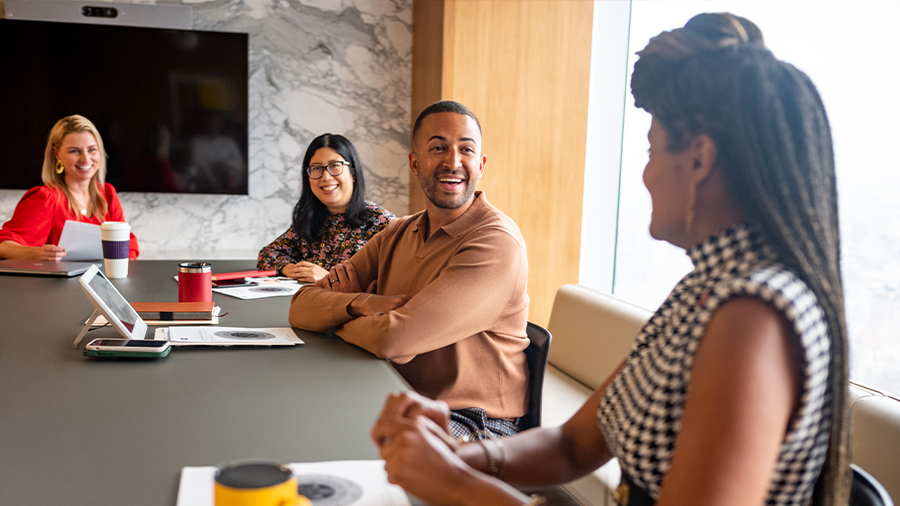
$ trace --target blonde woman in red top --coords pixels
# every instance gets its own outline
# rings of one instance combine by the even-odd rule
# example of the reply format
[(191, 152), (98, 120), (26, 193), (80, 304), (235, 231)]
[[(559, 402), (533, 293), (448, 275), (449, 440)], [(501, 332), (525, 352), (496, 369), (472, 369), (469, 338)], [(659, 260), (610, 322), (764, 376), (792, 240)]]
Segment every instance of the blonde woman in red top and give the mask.
[[(125, 221), (121, 204), (113, 185), (105, 183), (106, 167), (106, 156), (101, 136), (92, 122), (80, 115), (71, 115), (59, 120), (51, 130), (45, 151), (42, 173), (44, 185), (28, 190), (19, 201), (11, 219), (0, 228), (0, 258), (42, 261), (56, 261), (64, 259), (66, 252), (57, 245), (66, 221), (70, 220), (100, 225), (103, 221)], [(130, 239), (129, 258), (136, 259), (140, 253), (136, 238), (132, 233)]]

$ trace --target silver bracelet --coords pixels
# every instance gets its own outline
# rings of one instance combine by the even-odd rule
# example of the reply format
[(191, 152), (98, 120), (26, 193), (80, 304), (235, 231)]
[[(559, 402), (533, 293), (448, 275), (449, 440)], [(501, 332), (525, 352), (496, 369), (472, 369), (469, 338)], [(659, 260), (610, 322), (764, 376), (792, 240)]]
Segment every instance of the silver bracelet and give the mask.
[[(485, 454), (487, 461), (487, 470), (488, 474), (502, 480), (506, 471), (506, 456), (502, 441), (494, 434), (485, 430), (477, 430), (473, 432), (476, 436), (481, 436), (481, 438), (475, 440), (482, 448)], [(495, 459), (484, 440), (489, 439), (493, 441), (498, 449), (500, 454), (499, 460)]]
[(502, 441), (498, 438), (494, 439), (495, 444), (499, 450), (500, 454), (500, 461), (498, 473), (496, 475), (497, 479), (503, 480), (506, 472), (506, 457), (504, 447)]
[(487, 447), (483, 439), (477, 439), (475, 442), (481, 447), (485, 455), (487, 463), (487, 468), (486, 470), (488, 474), (494, 477), (498, 477), (500, 472), (500, 468), (497, 462)]

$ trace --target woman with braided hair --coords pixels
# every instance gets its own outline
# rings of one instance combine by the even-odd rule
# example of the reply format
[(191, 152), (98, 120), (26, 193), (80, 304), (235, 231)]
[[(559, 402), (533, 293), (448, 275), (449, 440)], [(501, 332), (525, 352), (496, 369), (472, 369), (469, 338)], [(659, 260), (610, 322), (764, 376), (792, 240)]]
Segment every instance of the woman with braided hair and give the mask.
[(502, 440), (461, 444), (446, 435), (446, 406), (411, 394), (391, 395), (371, 433), (385, 459), (388, 478), (431, 504), (523, 505), (531, 500), (515, 489), (569, 482), (616, 457), (623, 472), (622, 503), (631, 505), (808, 505), (817, 488), (815, 504), (847, 505), (849, 489), (846, 329), (840, 269), (836, 187), (830, 128), (821, 99), (807, 75), (774, 57), (764, 44), (760, 30), (751, 21), (724, 13), (695, 15), (683, 28), (659, 34), (639, 54), (631, 81), (636, 106), (651, 113), (649, 160), (642, 179), (652, 198), (651, 235), (685, 249), (695, 265), (640, 331), (627, 359), (563, 427), (536, 429)]

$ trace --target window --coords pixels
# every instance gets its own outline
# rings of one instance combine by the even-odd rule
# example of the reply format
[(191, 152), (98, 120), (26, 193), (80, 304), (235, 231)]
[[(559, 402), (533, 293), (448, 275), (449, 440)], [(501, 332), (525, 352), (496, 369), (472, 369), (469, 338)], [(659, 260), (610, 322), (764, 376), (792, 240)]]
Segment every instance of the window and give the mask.
[[(900, 96), (894, 76), (896, 59), (894, 52), (900, 41), (895, 25), (900, 16), (900, 1), (849, 2), (816, 0), (771, 2), (710, 0), (675, 2), (595, 2), (594, 60), (589, 125), (603, 124), (621, 139), (621, 153), (601, 155), (589, 151), (585, 191), (585, 236), (597, 229), (598, 211), (589, 212), (599, 188), (614, 185), (618, 190), (617, 207), (613, 212), (615, 224), (600, 227), (602, 238), (583, 242), (581, 283), (655, 310), (682, 276), (693, 267), (682, 249), (652, 239), (648, 232), (651, 204), (640, 177), (647, 159), (649, 115), (634, 107), (628, 84), (623, 95), (610, 80), (602, 89), (594, 87), (605, 52), (615, 53), (623, 35), (612, 30), (598, 30), (598, 15), (609, 25), (612, 14), (628, 26), (627, 81), (636, 58), (634, 54), (661, 31), (680, 27), (696, 13), (726, 11), (749, 18), (762, 29), (767, 46), (781, 59), (792, 63), (808, 74), (819, 89), (831, 121), (836, 156), (842, 247), (842, 263), (851, 354), (851, 379), (896, 394), (900, 392), (900, 244), (900, 170), (894, 150), (900, 139)], [(597, 91), (614, 96), (624, 111), (619, 115), (598, 112)], [(589, 126), (589, 136), (603, 129)], [(610, 142), (592, 139), (589, 145)], [(599, 267), (591, 259), (603, 259)]]

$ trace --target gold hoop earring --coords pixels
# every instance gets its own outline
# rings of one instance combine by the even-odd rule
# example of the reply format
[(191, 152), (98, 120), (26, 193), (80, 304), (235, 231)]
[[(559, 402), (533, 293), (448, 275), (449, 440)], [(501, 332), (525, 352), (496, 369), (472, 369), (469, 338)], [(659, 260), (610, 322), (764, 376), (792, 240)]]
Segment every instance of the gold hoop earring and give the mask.
[(64, 172), (65, 168), (61, 160), (57, 159), (55, 166), (55, 170), (57, 174), (61, 174)]
[(686, 212), (685, 219), (685, 231), (688, 236), (691, 232), (694, 219), (694, 209), (696, 201), (696, 191), (695, 186), (691, 185), (688, 190), (688, 195)]

